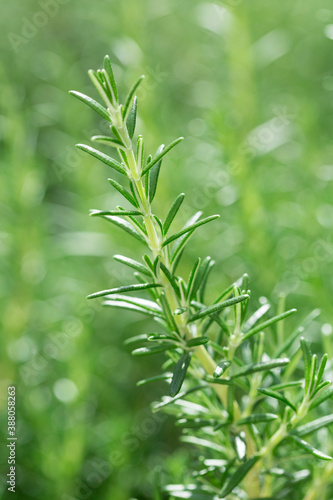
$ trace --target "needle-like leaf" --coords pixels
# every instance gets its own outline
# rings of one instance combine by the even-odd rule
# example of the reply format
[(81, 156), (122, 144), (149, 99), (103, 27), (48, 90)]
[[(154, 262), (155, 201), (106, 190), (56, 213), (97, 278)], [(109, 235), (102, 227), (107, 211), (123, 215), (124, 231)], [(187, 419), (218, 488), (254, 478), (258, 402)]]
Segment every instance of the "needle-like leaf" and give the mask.
[(131, 139), (133, 138), (135, 130), (136, 125), (137, 107), (137, 98), (135, 97), (131, 108), (128, 114), (128, 116), (126, 122), (128, 133)]
[[(154, 167), (150, 170), (149, 181), (149, 202), (151, 203), (155, 197), (160, 170), (162, 162), (162, 160), (160, 160), (160, 161), (156, 163)], [(158, 150), (157, 153), (158, 154), (163, 150), (164, 146), (163, 144)]]
[(243, 340), (245, 340), (251, 337), (255, 334), (270, 326), (271, 326), (279, 321), (283, 320), (292, 314), (296, 312), (296, 309), (292, 309), (290, 310), (285, 312), (270, 319), (251, 329), (243, 335)]
[(126, 99), (123, 110), (123, 116), (126, 121), (129, 112), (131, 108), (132, 102), (134, 98), (134, 95), (138, 87), (144, 79), (144, 75), (141, 75), (133, 85), (130, 90)]
[(86, 104), (95, 111), (106, 120), (110, 122), (111, 122), (111, 119), (109, 114), (106, 108), (103, 107), (103, 106), (93, 99), (80, 92), (74, 91), (69, 91), (69, 93)]
[(301, 437), (312, 433), (315, 432), (324, 427), (326, 428), (327, 427), (333, 423), (333, 414), (331, 414), (317, 419), (307, 423), (302, 426), (298, 427), (294, 432), (296, 435)]
[(213, 305), (206, 308), (191, 316), (191, 317), (188, 321), (188, 322), (192, 322), (205, 317), (213, 314), (217, 312), (222, 311), (221, 310), (234, 305), (240, 302), (249, 298), (249, 297), (246, 293), (245, 295), (241, 295), (237, 297), (234, 297), (218, 304)]
[(122, 186), (119, 183), (112, 179), (108, 179), (109, 183), (130, 203), (135, 207), (137, 208), (140, 206), (139, 205), (136, 199)]
[(127, 292), (133, 292), (141, 290), (145, 290), (150, 288), (154, 288), (161, 287), (161, 285), (156, 283), (146, 283), (142, 284), (138, 284), (123, 286), (115, 288), (104, 290), (88, 295), (87, 298), (90, 299), (99, 297), (113, 294), (117, 294)]
[(126, 220), (125, 220), (120, 217), (114, 216), (110, 216), (104, 215), (106, 216), (100, 216), (109, 222), (119, 227), (129, 234), (134, 237), (138, 240), (146, 244), (146, 240), (144, 236), (144, 235), (137, 231), (131, 223)]
[(124, 175), (126, 175), (126, 171), (123, 165), (122, 165), (118, 162), (109, 156), (89, 146), (81, 144), (77, 144), (76, 147), (81, 150), (96, 158), (115, 170)]
[(224, 360), (220, 362), (215, 369), (213, 376), (214, 378), (218, 378), (223, 375), (226, 370), (231, 366), (231, 361), (229, 360)]
[(307, 340), (302, 337), (300, 340), (301, 345), (303, 353), (304, 368), (305, 384), (305, 392), (307, 392), (310, 384), (311, 372), (312, 358), (312, 354), (309, 342)]
[(260, 371), (264, 371), (268, 372), (273, 369), (283, 367), (289, 363), (289, 358), (282, 358), (280, 359), (275, 359), (265, 362), (261, 362), (250, 365), (247, 365), (236, 371), (230, 378), (235, 378), (252, 374)]
[(296, 412), (297, 411), (295, 406), (293, 403), (292, 404), (288, 398), (276, 391), (270, 389), (260, 388), (259, 387), (258, 391), (263, 394), (267, 396), (278, 400), (285, 404), (291, 408)]
[(254, 414), (247, 417), (242, 418), (237, 421), (237, 425), (250, 425), (260, 423), (265, 423), (277, 420), (279, 418), (278, 415), (270, 413), (265, 413), (263, 414)]
[(169, 211), (163, 224), (163, 234), (165, 235), (167, 234), (171, 224), (173, 221), (183, 201), (185, 196), (182, 192), (176, 199), (172, 205)]
[(149, 277), (151, 277), (151, 274), (149, 270), (142, 264), (136, 261), (125, 256), (119, 255), (114, 255), (113, 258), (117, 261), (122, 263)]
[(199, 221), (192, 225), (184, 228), (171, 236), (164, 241), (162, 247), (166, 246), (187, 233), (193, 231), (199, 227), (212, 221), (220, 217), (219, 215), (214, 215), (209, 217), (208, 217)]
[(112, 68), (111, 62), (109, 56), (105, 56), (104, 61), (104, 68), (109, 81), (111, 85), (114, 97), (116, 102), (118, 102), (118, 92), (117, 87)]
[(289, 434), (288, 437), (298, 446), (315, 457), (324, 460), (332, 460), (332, 457), (331, 457), (320, 451), (316, 449), (308, 443), (300, 438), (294, 434)]
[(183, 137), (180, 137), (161, 150), (146, 166), (143, 170), (142, 173), (143, 176), (156, 164), (172, 149), (184, 139)]
[(189, 366), (191, 359), (191, 355), (188, 351), (181, 356), (176, 365), (170, 387), (170, 396), (172, 397), (176, 396), (179, 392), (185, 379), (187, 370)]
[(244, 478), (251, 469), (257, 462), (259, 460), (259, 456), (253, 456), (240, 465), (232, 475), (229, 480), (226, 484), (222, 489), (220, 493), (220, 497), (225, 497), (235, 489), (238, 485)]

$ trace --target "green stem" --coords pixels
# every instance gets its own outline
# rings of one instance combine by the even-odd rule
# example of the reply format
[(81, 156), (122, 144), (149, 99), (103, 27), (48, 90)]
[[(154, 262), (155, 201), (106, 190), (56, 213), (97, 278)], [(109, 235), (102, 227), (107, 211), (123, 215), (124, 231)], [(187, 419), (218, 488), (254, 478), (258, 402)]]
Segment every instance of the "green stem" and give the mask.
[(333, 461), (332, 461), (327, 463), (327, 464), (321, 472), (320, 476), (316, 479), (311, 487), (307, 492), (303, 500), (325, 500), (325, 492), (327, 484), (329, 483), (333, 475)]
[[(136, 161), (131, 141), (126, 127), (122, 125), (118, 132), (124, 143), (129, 146), (126, 153), (126, 157), (129, 167), (131, 176), (136, 188), (144, 214), (143, 218), (147, 233), (147, 243), (155, 258), (159, 255), (164, 265), (169, 268), (169, 262), (166, 254), (162, 249), (162, 242), (159, 236), (155, 221), (152, 215), (151, 206), (148, 198), (146, 194), (140, 171)], [(198, 346), (195, 350), (195, 355), (208, 375), (213, 375), (216, 368), (216, 364), (204, 346)], [(164, 287), (167, 299), (172, 312), (179, 306), (178, 300), (173, 289), (162, 273), (161, 280)], [(179, 329), (187, 339), (191, 339), (195, 337), (190, 329), (181, 316), (175, 315), (174, 317), (176, 324)], [(219, 397), (224, 406), (227, 404), (227, 394), (226, 387), (212, 384), (213, 388)]]

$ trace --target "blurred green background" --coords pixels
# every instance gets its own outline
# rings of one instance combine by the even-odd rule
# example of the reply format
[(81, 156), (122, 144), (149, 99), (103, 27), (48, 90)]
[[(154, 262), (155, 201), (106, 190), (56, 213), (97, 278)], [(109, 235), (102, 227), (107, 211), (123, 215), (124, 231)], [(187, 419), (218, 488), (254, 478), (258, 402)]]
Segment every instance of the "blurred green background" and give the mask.
[[(280, 292), (288, 293), (288, 306), (298, 306), (300, 319), (312, 308), (321, 307), (325, 334), (331, 332), (333, 279), (332, 131), (333, 55), (333, 8), (330, 0), (279, 2), (230, 0), (223, 2), (161, 0), (125, 1), (49, 0), (19, 2), (15, 0), (1, 5), (1, 100), (0, 123), (1, 145), (1, 324), (1, 437), (5, 440), (7, 385), (17, 385), (17, 490), (19, 499), (80, 500), (92, 498), (112, 500), (151, 499), (151, 469), (161, 464), (173, 481), (181, 480), (181, 465), (190, 451), (179, 447), (172, 421), (150, 413), (149, 402), (163, 394), (164, 386), (135, 388), (136, 380), (156, 372), (160, 359), (148, 365), (131, 358), (122, 341), (131, 334), (149, 331), (151, 324), (140, 317), (102, 309), (100, 304), (85, 301), (87, 293), (132, 281), (131, 273), (111, 259), (116, 252), (135, 257), (143, 248), (133, 248), (132, 240), (113, 227), (88, 217), (89, 208), (113, 208), (119, 200), (106, 181), (110, 170), (74, 148), (74, 144), (102, 131), (104, 125), (95, 114), (67, 94), (70, 88), (95, 96), (86, 70), (99, 67), (106, 52), (110, 55), (122, 95), (140, 73), (147, 75), (139, 94), (139, 131), (144, 134), (150, 151), (182, 134), (186, 139), (164, 163), (155, 208), (162, 216), (178, 192), (186, 192), (184, 217), (201, 208), (207, 215), (218, 212), (222, 219), (196, 235), (184, 257), (182, 267), (185, 277), (195, 257), (210, 254), (217, 262), (210, 292), (212, 296), (246, 271), (251, 277), (254, 302), (264, 295), (275, 301)], [(7, 499), (7, 448), (1, 447), (1, 491)], [(310, 333), (316, 341), (320, 339), (320, 323)]]

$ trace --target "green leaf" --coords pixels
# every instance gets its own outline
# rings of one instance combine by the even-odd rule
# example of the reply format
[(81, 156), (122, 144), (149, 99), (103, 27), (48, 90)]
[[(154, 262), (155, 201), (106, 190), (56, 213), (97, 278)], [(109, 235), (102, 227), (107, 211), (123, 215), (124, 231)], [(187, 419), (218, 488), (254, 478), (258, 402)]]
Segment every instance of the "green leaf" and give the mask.
[(154, 219), (157, 223), (162, 234), (162, 223), (161, 219), (160, 219), (155, 215), (153, 215)]
[(298, 436), (304, 436), (317, 431), (318, 430), (324, 427), (326, 427), (333, 423), (333, 414), (332, 414), (317, 419), (305, 424), (305, 425), (299, 427), (291, 434), (295, 433)]
[(318, 385), (318, 386), (313, 392), (311, 395), (311, 397), (312, 399), (316, 397), (323, 389), (331, 385), (331, 381), (327, 380), (322, 382)]
[(131, 139), (133, 138), (135, 130), (136, 125), (137, 107), (137, 98), (135, 97), (131, 108), (128, 114), (128, 116), (126, 122), (128, 133)]
[(226, 454), (226, 449), (221, 445), (215, 442), (214, 442), (207, 439), (198, 438), (200, 437), (185, 435), (187, 436), (181, 436), (180, 441), (188, 443), (193, 444), (197, 446), (201, 446), (217, 452), (224, 455)]
[[(162, 310), (159, 305), (155, 302), (150, 300), (144, 299), (138, 297), (128, 296), (120, 294), (112, 294), (112, 296), (108, 299), (109, 303), (111, 301), (123, 301), (134, 305), (147, 310), (153, 313), (157, 316), (162, 316)], [(151, 336), (151, 334), (148, 339), (149, 341)]]
[(80, 100), (86, 104), (95, 111), (106, 120), (110, 122), (111, 122), (111, 119), (108, 113), (106, 108), (105, 108), (96, 101), (88, 96), (82, 93), (75, 91), (69, 91), (69, 93)]
[(120, 184), (114, 180), (109, 178), (108, 180), (111, 185), (131, 204), (136, 208), (140, 207), (136, 199)]
[(101, 135), (95, 135), (97, 136), (92, 136), (91, 139), (92, 141), (96, 142), (109, 146), (116, 148), (125, 148), (124, 144), (120, 141), (112, 138), (112, 137)]
[(176, 324), (171, 310), (164, 291), (160, 293), (160, 299), (161, 305), (165, 314), (166, 319), (168, 324), (172, 331), (178, 331), (177, 325)]
[(209, 427), (215, 425), (216, 421), (211, 419), (210, 420), (206, 419), (196, 418), (182, 418), (175, 422), (176, 427), (186, 428), (199, 429), (203, 427)]
[(163, 374), (155, 376), (145, 379), (138, 381), (136, 385), (139, 387), (140, 386), (142, 386), (152, 382), (159, 381), (167, 381), (171, 380), (172, 376), (172, 373), (166, 373), (164, 374)]
[(188, 281), (186, 296), (187, 300), (188, 298), (190, 303), (192, 298), (195, 294), (196, 290), (193, 289), (193, 285), (200, 266), (201, 260), (199, 257), (195, 262), (190, 274)]
[(231, 366), (231, 361), (229, 360), (224, 360), (220, 362), (215, 369), (213, 376), (214, 378), (218, 378), (223, 375), (226, 370)]
[(244, 478), (253, 466), (255, 465), (259, 458), (258, 456), (253, 456), (240, 465), (236, 470), (222, 489), (219, 496), (225, 497), (234, 490), (234, 489)]
[(193, 484), (184, 486), (185, 485), (180, 485), (169, 485), (163, 488), (168, 494), (168, 498), (177, 499), (200, 500), (216, 500), (216, 495), (210, 493), (205, 486), (198, 486)]
[(180, 290), (177, 283), (176, 279), (170, 272), (166, 266), (161, 262), (160, 263), (160, 267), (166, 277), (173, 289), (177, 297), (180, 298)]
[(331, 457), (320, 451), (311, 446), (311, 445), (294, 434), (289, 434), (288, 437), (298, 446), (315, 457), (324, 460), (332, 460), (332, 457)]
[(203, 390), (203, 389), (208, 386), (202, 384), (200, 385), (194, 386), (187, 390), (177, 394), (175, 397), (165, 398), (164, 397), (163, 401), (158, 403), (154, 405), (153, 410), (154, 412), (158, 411), (166, 406), (171, 404), (178, 400), (179, 400), (188, 395), (199, 390)]
[(185, 195), (186, 194), (182, 193), (180, 194), (179, 194), (169, 210), (168, 214), (167, 215), (163, 224), (163, 234), (166, 235), (184, 199)]
[(328, 355), (329, 354), (325, 353), (322, 358), (318, 369), (317, 378), (317, 382), (316, 387), (318, 387), (318, 386), (321, 382), (325, 369), (328, 359)]
[(245, 323), (243, 327), (243, 332), (245, 333), (249, 331), (269, 310), (271, 306), (267, 303), (263, 305), (260, 308), (252, 314)]
[(154, 288), (161, 287), (161, 285), (156, 283), (143, 283), (145, 284), (140, 284), (128, 285), (102, 291), (96, 292), (87, 296), (87, 299), (90, 299), (99, 297), (113, 294), (117, 294), (127, 292), (133, 292), (141, 290), (145, 290), (150, 288)]
[(152, 300), (119, 294), (115, 294), (108, 296), (103, 303), (104, 306), (116, 307), (126, 309), (125, 305), (129, 304), (133, 307), (127, 309), (136, 310), (144, 314), (148, 314), (156, 317), (156, 320), (163, 318), (163, 314), (162, 310), (159, 305), (155, 302), (156, 296), (151, 291), (155, 289), (148, 289), (148, 293), (152, 296)]
[(168, 238), (163, 242), (162, 247), (169, 245), (169, 244), (185, 234), (193, 231), (199, 227), (212, 221), (220, 217), (219, 215), (214, 215), (209, 217), (208, 217), (197, 222), (179, 231)]
[[(110, 102), (113, 106), (117, 106), (117, 102), (113, 87), (108, 74), (104, 68), (103, 70), (99, 70), (97, 71), (101, 81), (102, 81), (102, 85), (109, 98)], [(112, 73), (112, 68), (111, 71)]]
[[(198, 289), (200, 289), (199, 298), (200, 302), (204, 302), (205, 295), (205, 291), (209, 275), (211, 271), (215, 264), (215, 261), (213, 260), (209, 257), (207, 257), (203, 262), (201, 266), (201, 268), (197, 278), (196, 281), (198, 281)], [(197, 288), (197, 284), (195, 284), (195, 288)]]
[(153, 271), (155, 276), (157, 277), (159, 273), (160, 269), (161, 256), (159, 255), (154, 259), (153, 266)]
[(309, 342), (305, 339), (302, 337), (300, 340), (300, 342), (303, 354), (304, 365), (305, 387), (305, 392), (307, 392), (310, 384), (311, 372), (312, 358), (312, 354)]
[(128, 94), (124, 105), (123, 114), (123, 118), (126, 119), (130, 110), (133, 98), (136, 90), (144, 78), (144, 75), (141, 75), (131, 88)]
[(303, 333), (306, 327), (310, 324), (318, 317), (320, 313), (320, 309), (315, 309), (305, 318), (292, 334), (288, 336), (287, 340), (281, 345), (280, 345), (278, 350), (275, 354), (277, 358), (283, 354), (288, 352), (290, 347), (299, 335)]
[(315, 353), (312, 357), (311, 364), (310, 376), (309, 389), (310, 394), (312, 393), (314, 388), (315, 388), (316, 382), (316, 377), (317, 363), (317, 359), (318, 359), (316, 354)]
[(90, 216), (142, 216), (141, 212), (137, 211), (129, 210), (112, 210), (114, 211), (102, 210), (101, 210), (94, 209), (90, 210)]
[[(150, 170), (149, 185), (149, 199), (150, 203), (152, 202), (155, 196), (156, 192), (159, 175), (162, 162), (162, 160), (161, 160)], [(158, 149), (157, 154), (159, 154), (163, 149), (164, 145), (163, 145)]]
[(272, 325), (284, 319), (289, 316), (295, 312), (296, 312), (296, 309), (292, 309), (290, 310), (285, 312), (270, 319), (251, 329), (247, 332), (245, 334), (242, 339), (245, 340), (249, 338), (255, 334)]
[(118, 102), (118, 92), (117, 87), (114, 76), (110, 59), (108, 55), (106, 55), (104, 59), (104, 68), (109, 81), (110, 82), (114, 97), (116, 102)]
[(154, 274), (155, 274), (154, 271), (154, 267), (152, 262), (150, 258), (146, 253), (143, 257), (143, 259), (146, 263), (149, 268), (152, 272)]
[(238, 460), (243, 460), (246, 456), (246, 442), (244, 438), (244, 432), (240, 432), (241, 435), (236, 435), (234, 438), (233, 443), (232, 443), (237, 456)]
[[(314, 399), (313, 400), (311, 404), (309, 409), (311, 410), (322, 404), (325, 401), (333, 396), (333, 387), (329, 387), (326, 391), (324, 391)], [(320, 384), (323, 388), (332, 384), (330, 381), (327, 381)], [(320, 386), (318, 386), (317, 390), (318, 390)]]
[(109, 156), (89, 146), (81, 144), (77, 144), (76, 147), (81, 150), (89, 154), (95, 158), (101, 161), (107, 165), (120, 173), (124, 175), (126, 175), (126, 171), (124, 167), (118, 162)]
[(195, 338), (194, 338), (187, 341), (186, 344), (188, 348), (191, 348), (196, 346), (203, 345), (209, 342), (209, 337), (205, 336), (200, 336)]
[(109, 222), (110, 222), (119, 227), (140, 241), (146, 244), (146, 240), (144, 236), (135, 229), (131, 223), (126, 220), (124, 220), (120, 217), (114, 216), (102, 216), (102, 218), (103, 218)]
[(278, 392), (270, 389), (258, 388), (258, 391), (263, 394), (269, 397), (271, 397), (280, 401), (285, 404), (291, 408), (296, 412), (297, 411), (295, 406), (282, 394), (281, 394)]
[(114, 255), (113, 258), (117, 261), (129, 267), (134, 269), (139, 272), (151, 278), (151, 274), (144, 265), (134, 260), (124, 256), (120, 255)]
[(137, 140), (137, 151), (136, 158), (137, 164), (141, 172), (143, 166), (144, 160), (144, 141), (142, 136), (140, 135)]
[[(163, 312), (160, 306), (154, 300), (144, 299), (137, 297), (133, 297), (130, 295), (122, 295), (116, 293), (107, 298), (108, 302), (117, 301), (121, 300), (121, 301), (129, 303), (139, 307), (143, 309), (146, 309), (157, 316), (162, 317)], [(149, 293), (152, 290), (148, 289)], [(139, 284), (144, 284), (143, 282)]]
[(185, 138), (181, 137), (175, 140), (166, 147), (149, 162), (143, 170), (142, 173), (143, 176), (156, 164), (172, 149), (184, 139)]
[(143, 347), (133, 350), (131, 354), (134, 356), (143, 356), (150, 355), (163, 352), (170, 350), (176, 349), (178, 346), (170, 343), (161, 344), (163, 343), (154, 346), (144, 347)]
[[(178, 264), (182, 252), (184, 247), (189, 239), (193, 233), (191, 232), (183, 235), (175, 244), (172, 253), (171, 257), (171, 261), (173, 264), (173, 270), (175, 270)], [(193, 224), (194, 223), (201, 217), (202, 213), (203, 212), (199, 211), (197, 213), (188, 220), (184, 227), (185, 228)]]
[(89, 69), (88, 74), (93, 84), (101, 97), (108, 107), (111, 104), (109, 94), (109, 89), (104, 88), (104, 79), (103, 74), (100, 70), (98, 71), (90, 70)]
[(244, 418), (239, 419), (236, 423), (238, 425), (248, 425), (253, 424), (270, 422), (279, 419), (278, 415), (270, 413), (266, 413), (262, 414), (254, 414)]
[(187, 311), (189, 309), (186, 307), (181, 307), (179, 308), (178, 308), (173, 312), (175, 316), (176, 315), (180, 315)]
[(202, 318), (220, 311), (223, 309), (231, 306), (249, 298), (249, 297), (246, 293), (245, 295), (241, 295), (237, 297), (234, 297), (218, 304), (215, 304), (204, 309), (193, 315), (188, 321), (188, 322), (192, 322)]
[(181, 356), (176, 365), (170, 387), (170, 396), (172, 397), (176, 396), (179, 392), (185, 379), (186, 375), (191, 359), (191, 355), (188, 351)]
[(232, 375), (231, 378), (236, 378), (242, 376), (247, 376), (247, 375), (261, 371), (269, 371), (275, 368), (282, 367), (289, 363), (289, 358), (282, 358), (280, 359), (275, 359), (265, 362), (254, 363), (254, 364), (244, 366)]
[(278, 384), (274, 385), (270, 387), (272, 390), (276, 390), (276, 391), (280, 390), (291, 389), (289, 388), (299, 387), (303, 385), (303, 380), (298, 380), (300, 381), (294, 381)]
[(121, 300), (112, 298), (112, 299), (105, 300), (103, 303), (104, 306), (116, 308), (138, 312), (142, 314), (154, 317), (157, 320), (163, 316), (156, 311), (153, 311), (147, 308), (141, 307), (127, 300)]
[[(234, 309), (235, 323), (234, 331), (237, 332), (236, 335), (239, 335), (240, 333), (242, 317), (242, 305), (241, 303), (237, 303)], [(241, 292), (238, 286), (235, 285), (233, 290), (234, 296), (235, 297), (241, 296)]]
[(224, 385), (229, 385), (229, 386), (233, 385), (233, 381), (232, 381), (228, 378), (218, 379), (220, 378), (215, 378), (212, 376), (206, 375), (205, 378), (205, 382), (206, 380), (209, 384)]
[(147, 334), (138, 334), (140, 335), (136, 335), (129, 338), (124, 341), (124, 345), (129, 345), (133, 343), (140, 342), (144, 340), (145, 342), (147, 339)]

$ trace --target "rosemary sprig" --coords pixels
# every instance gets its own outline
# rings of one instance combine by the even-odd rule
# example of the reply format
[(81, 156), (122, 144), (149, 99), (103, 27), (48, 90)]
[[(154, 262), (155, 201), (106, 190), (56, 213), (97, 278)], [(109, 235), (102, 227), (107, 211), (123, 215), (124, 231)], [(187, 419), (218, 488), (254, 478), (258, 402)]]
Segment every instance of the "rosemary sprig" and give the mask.
[[(154, 213), (153, 205), (162, 164), (166, 156), (183, 140), (179, 137), (166, 147), (160, 146), (155, 155), (146, 155), (144, 139), (139, 135), (134, 142), (137, 110), (136, 90), (144, 77), (139, 78), (127, 95), (124, 105), (120, 104), (118, 89), (114, 78), (110, 59), (106, 55), (103, 69), (96, 71), (90, 70), (89, 75), (104, 104), (74, 90), (70, 93), (89, 106), (107, 121), (110, 127), (110, 136), (93, 136), (93, 140), (114, 149), (118, 155), (117, 159), (88, 145), (77, 145), (80, 149), (113, 169), (118, 179), (109, 179), (110, 183), (124, 198), (131, 208), (118, 207), (114, 210), (92, 210), (91, 215), (101, 217), (128, 233), (145, 245), (149, 253), (140, 261), (117, 255), (114, 259), (135, 270), (136, 284), (113, 284), (110, 288), (91, 294), (88, 298), (104, 297), (104, 305), (142, 313), (153, 317), (159, 325), (159, 331), (127, 340), (128, 344), (135, 344), (133, 355), (140, 356), (161, 353), (166, 357), (162, 372), (140, 384), (162, 380), (169, 384), (169, 395), (153, 406), (154, 411), (164, 410), (177, 416), (179, 427), (184, 429), (184, 440), (203, 450), (202, 468), (195, 473), (192, 485), (171, 485), (161, 487), (170, 498), (281, 498), (281, 494), (299, 493), (299, 452), (310, 457), (302, 459), (307, 471), (301, 478), (310, 481), (313, 459), (332, 462), (326, 450), (320, 451), (307, 437), (333, 422), (333, 418), (321, 415), (319, 406), (331, 400), (333, 392), (325, 376), (326, 354), (318, 364), (317, 356), (312, 354), (310, 344), (301, 338), (305, 378), (299, 381), (298, 354), (291, 348), (304, 327), (300, 326), (291, 335), (286, 332), (287, 318), (295, 313), (296, 309), (284, 310), (285, 299), (281, 299), (277, 315), (267, 318), (269, 304), (262, 305), (247, 318), (251, 293), (248, 289), (248, 278), (245, 274), (224, 291), (220, 291), (217, 299), (207, 303), (205, 291), (213, 262), (210, 258), (196, 260), (187, 280), (176, 272), (176, 267), (191, 236), (200, 228), (217, 219), (218, 215), (202, 218), (201, 212), (194, 215), (181, 229), (174, 231), (178, 214), (184, 201), (184, 194), (179, 194), (163, 221)], [(280, 470), (279, 480), (272, 481), (278, 464), (286, 454), (286, 448), (294, 462)], [(325, 482), (315, 477), (314, 484), (324, 489), (329, 481), (330, 464), (324, 474)], [(319, 498), (314, 486), (308, 489), (307, 500)], [(149, 298), (142, 298), (142, 293), (149, 293)], [(291, 379), (295, 372), (297, 379)]]

